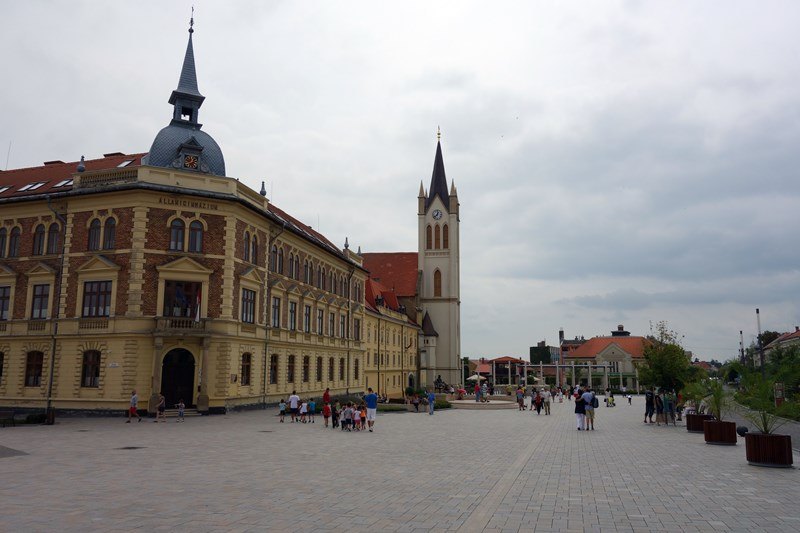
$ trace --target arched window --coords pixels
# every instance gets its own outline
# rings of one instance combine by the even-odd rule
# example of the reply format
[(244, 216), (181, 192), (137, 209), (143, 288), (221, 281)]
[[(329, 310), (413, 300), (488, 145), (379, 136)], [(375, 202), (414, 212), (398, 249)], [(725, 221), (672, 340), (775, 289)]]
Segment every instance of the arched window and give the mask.
[(271, 269), (274, 273), (275, 272), (277, 267), (277, 263), (278, 251), (277, 246), (273, 245), (272, 250), (271, 248), (270, 263), (270, 271)]
[(101, 353), (96, 350), (88, 350), (83, 352), (81, 387), (85, 387), (94, 388), (99, 387), (100, 365), (100, 361)]
[(334, 368), (334, 358), (330, 356), (328, 364), (328, 381), (333, 382), (335, 377)]
[(427, 225), (426, 230), (426, 249), (431, 249), (432, 247), (432, 229), (430, 225)]
[(91, 251), (95, 251), (100, 249), (100, 242), (101, 224), (99, 219), (95, 218), (96, 219), (92, 220), (89, 227), (87, 248)]
[(60, 228), (58, 224), (52, 223), (49, 227), (48, 232), (47, 254), (57, 254), (59, 250), (60, 232)]
[(357, 381), (359, 380), (359, 359), (355, 359), (354, 362), (354, 380)]
[(255, 234), (254, 233), (252, 237), (251, 250), (251, 261), (256, 264), (258, 263), (258, 242), (257, 238)]
[(449, 228), (447, 224), (446, 223), (443, 227), (443, 248), (448, 250), (449, 246)]
[(338, 288), (337, 283), (337, 279), (333, 273), (331, 273), (331, 292), (335, 294), (337, 293)]
[(202, 252), (203, 242), (203, 224), (199, 221), (196, 220), (190, 223), (189, 236), (189, 252), (195, 252), (197, 253)]
[(9, 241), (8, 257), (19, 257), (19, 249), (20, 227), (14, 227), (11, 231)]
[(317, 284), (318, 288), (322, 288), (322, 284), (324, 281), (323, 273), (322, 268), (323, 267), (319, 266), (317, 268)]
[(295, 267), (294, 254), (290, 252), (288, 261), (289, 263), (289, 275), (290, 279), (295, 277), (295, 270), (294, 272)]
[(43, 255), (45, 247), (45, 227), (43, 224), (39, 224), (35, 229), (33, 243), (33, 248), (32, 255)]
[(310, 380), (310, 356), (303, 356), (302, 378), (302, 382), (307, 384)]
[(41, 386), (42, 371), (43, 365), (43, 353), (39, 351), (32, 351), (27, 353), (26, 361), (25, 382), (25, 387), (37, 387)]
[(6, 254), (7, 234), (7, 228), (0, 228), (0, 258), (4, 258)]
[(340, 358), (339, 365), (339, 379), (340, 381), (344, 381), (345, 377), (345, 360), (344, 358)]
[(251, 377), (251, 353), (245, 353), (242, 355), (241, 368), (241, 375), (240, 384), (244, 386), (250, 385)]
[(325, 269), (322, 269), (322, 272), (320, 278), (320, 288), (323, 290), (327, 289), (326, 288), (326, 283), (327, 277)]
[(176, 219), (172, 221), (170, 228), (170, 240), (169, 249), (175, 251), (183, 251), (184, 245), (185, 223), (180, 219)]
[(316, 380), (317, 382), (321, 382), (323, 378), (323, 358), (321, 357), (317, 357), (316, 360)]
[(300, 265), (299, 254), (295, 256), (295, 269), (294, 267), (295, 274), (294, 279), (300, 280), (301, 273), (300, 272)]
[(279, 355), (275, 354), (270, 356), (269, 379), (269, 384), (277, 384), (278, 375)]
[(442, 277), (441, 272), (437, 269), (434, 273), (433, 286), (434, 284), (434, 297), (442, 297)]
[(244, 246), (243, 257), (244, 261), (249, 261), (250, 259), (250, 233), (247, 231), (245, 231), (244, 236)]
[(281, 274), (285, 273), (284, 272), (283, 250), (284, 249), (280, 248), (278, 249), (277, 258), (277, 269), (276, 271)]
[(116, 220), (113, 218), (108, 218), (105, 222), (104, 228), (103, 243), (103, 248), (107, 250), (114, 249), (116, 246), (115, 242), (116, 224)]
[(287, 359), (288, 359), (287, 364), (287, 383), (294, 383), (295, 375), (295, 355), (289, 355)]
[(440, 249), (441, 247), (440, 231), (440, 227), (437, 223), (435, 226), (434, 233), (434, 249)]

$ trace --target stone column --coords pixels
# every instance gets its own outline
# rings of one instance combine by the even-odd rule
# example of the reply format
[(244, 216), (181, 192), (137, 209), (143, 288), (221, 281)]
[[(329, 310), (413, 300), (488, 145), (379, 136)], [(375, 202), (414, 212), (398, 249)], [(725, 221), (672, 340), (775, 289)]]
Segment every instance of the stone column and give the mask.
[(210, 338), (206, 337), (202, 339), (201, 363), (198, 375), (198, 383), (199, 391), (196, 404), (198, 412), (203, 413), (207, 413), (209, 409), (209, 404), (208, 385), (209, 381), (208, 366), (208, 355), (210, 342)]
[(609, 381), (608, 366), (608, 362), (604, 363), (604, 384), (603, 386), (604, 390), (609, 388)]
[(511, 385), (511, 362), (509, 362), (507, 363), (508, 375), (508, 380), (507, 384), (510, 385)]
[(572, 380), (572, 389), (574, 390), (576, 383), (575, 360), (574, 362), (574, 360), (570, 363), (572, 364), (571, 368)]
[(591, 362), (587, 362), (587, 383), (590, 389), (591, 389), (592, 385), (592, 366)]

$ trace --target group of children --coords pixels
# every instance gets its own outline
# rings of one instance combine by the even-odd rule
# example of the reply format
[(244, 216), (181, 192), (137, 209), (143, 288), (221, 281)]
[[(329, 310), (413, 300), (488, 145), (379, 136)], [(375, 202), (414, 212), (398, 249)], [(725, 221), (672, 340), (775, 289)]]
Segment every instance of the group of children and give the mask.
[[(332, 404), (325, 402), (321, 411), (324, 421), (324, 428), (330, 427), (334, 429), (340, 427), (342, 431), (359, 431), (367, 429), (367, 409), (365, 403), (358, 404), (349, 401), (342, 406), (338, 401)], [(291, 422), (308, 423), (315, 423), (316, 404), (313, 398), (307, 401), (301, 400), (297, 409), (290, 409)], [(279, 403), (279, 411), (280, 423), (284, 422), (287, 410), (287, 403), (282, 399)]]

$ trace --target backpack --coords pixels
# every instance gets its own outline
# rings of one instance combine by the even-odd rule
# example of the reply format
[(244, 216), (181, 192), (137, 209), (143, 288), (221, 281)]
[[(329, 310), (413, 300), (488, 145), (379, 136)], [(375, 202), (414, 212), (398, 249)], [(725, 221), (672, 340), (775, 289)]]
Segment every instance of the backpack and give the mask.
[(598, 408), (599, 406), (599, 401), (595, 395), (593, 395), (592, 398), (591, 402), (591, 406), (594, 408)]

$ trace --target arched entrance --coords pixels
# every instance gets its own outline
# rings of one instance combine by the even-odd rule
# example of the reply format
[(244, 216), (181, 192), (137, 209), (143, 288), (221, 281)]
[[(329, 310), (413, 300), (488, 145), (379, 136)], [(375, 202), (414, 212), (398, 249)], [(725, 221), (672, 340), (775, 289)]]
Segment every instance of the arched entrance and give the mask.
[(414, 378), (413, 374), (409, 373), (408, 376), (408, 387), (412, 388), (413, 390), (415, 387), (414, 382)]
[(193, 400), (195, 367), (195, 361), (191, 352), (181, 347), (168, 351), (163, 360), (161, 386), (161, 393), (165, 396), (167, 408), (173, 408), (182, 398), (187, 407), (194, 404)]

